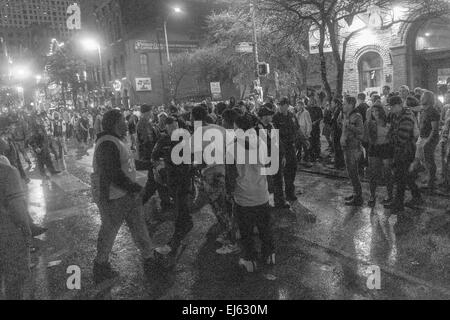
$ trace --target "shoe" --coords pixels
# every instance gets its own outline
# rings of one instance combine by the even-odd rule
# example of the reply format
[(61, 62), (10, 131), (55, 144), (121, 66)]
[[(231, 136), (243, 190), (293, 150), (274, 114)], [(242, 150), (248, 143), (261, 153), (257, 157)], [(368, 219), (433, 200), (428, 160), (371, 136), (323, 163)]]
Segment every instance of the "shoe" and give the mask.
[(376, 198), (372, 198), (374, 199), (370, 199), (368, 202), (368, 206), (371, 208), (374, 208), (376, 204)]
[(353, 200), (345, 202), (345, 205), (348, 206), (352, 206), (356, 207), (361, 206), (365, 203), (364, 202), (362, 198), (363, 197), (355, 197), (357, 198), (353, 198)]
[(298, 198), (294, 195), (289, 195), (291, 196), (287, 196), (286, 199), (290, 202), (294, 202), (298, 200)]
[(400, 212), (404, 211), (404, 206), (398, 205), (394, 203), (390, 203), (383, 206), (385, 207), (383, 208), (391, 210), (394, 212)]
[(228, 238), (227, 240), (227, 236), (224, 232), (224, 234), (219, 235), (216, 240), (216, 242), (221, 243), (219, 244), (225, 245), (229, 243)]
[(257, 271), (257, 265), (256, 261), (244, 260), (246, 259), (241, 258), (239, 261), (239, 266), (244, 269), (249, 273), (253, 273)]
[(291, 207), (289, 203), (285, 202), (287, 203), (281, 204), (275, 204), (275, 208), (278, 209), (290, 209), (290, 207)]
[(405, 203), (405, 206), (409, 208), (415, 208), (420, 206), (424, 204), (424, 202), (422, 198), (417, 198), (419, 199), (413, 199)]
[(144, 272), (147, 280), (151, 282), (164, 281), (167, 279), (167, 267), (163, 261), (164, 258), (159, 255), (161, 254), (155, 253), (153, 258), (147, 258), (144, 262)]
[(52, 176), (58, 175), (62, 173), (61, 171), (56, 170), (52, 172), (51, 173)]
[(221, 255), (234, 254), (239, 253), (240, 251), (240, 249), (238, 245), (237, 244), (231, 245), (233, 244), (227, 244), (216, 250), (216, 253)]
[(273, 266), (276, 264), (275, 259), (275, 253), (272, 253), (271, 255), (267, 257), (266, 262), (266, 264), (270, 266), (270, 265)]
[(96, 261), (94, 264), (93, 271), (93, 275), (95, 284), (98, 284), (108, 280), (113, 279), (119, 277), (119, 273), (117, 271), (113, 270), (110, 264), (108, 263), (102, 264), (98, 264)]
[(393, 198), (387, 198), (383, 200), (382, 203), (383, 205), (387, 205), (393, 202)]
[(24, 179), (24, 182), (27, 184), (29, 184), (31, 181), (32, 180), (28, 177)]
[(38, 226), (34, 224), (33, 224), (30, 226), (31, 232), (32, 237), (37, 237), (43, 234), (48, 231), (48, 229), (43, 227)]
[(350, 195), (352, 196), (348, 196), (343, 199), (346, 201), (350, 201), (354, 199), (354, 195)]

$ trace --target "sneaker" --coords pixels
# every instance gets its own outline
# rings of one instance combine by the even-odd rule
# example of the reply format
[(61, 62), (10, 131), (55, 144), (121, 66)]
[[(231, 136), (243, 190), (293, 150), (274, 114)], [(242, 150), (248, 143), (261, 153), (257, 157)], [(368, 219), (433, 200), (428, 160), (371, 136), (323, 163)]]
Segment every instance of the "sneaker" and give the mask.
[(290, 209), (290, 204), (286, 202), (282, 204), (275, 204), (275, 208), (280, 209)]
[(244, 269), (249, 273), (253, 273), (257, 271), (257, 265), (256, 261), (254, 261), (246, 260), (242, 258), (239, 261), (239, 266)]
[(51, 173), (52, 176), (58, 175), (62, 173), (61, 171), (56, 170), (52, 172)]
[(387, 198), (383, 200), (382, 203), (383, 205), (387, 205), (393, 202), (393, 198)]
[(272, 253), (271, 255), (267, 257), (266, 262), (267, 265), (272, 265), (272, 266), (276, 264), (275, 259), (275, 253)]
[(363, 201), (362, 197), (357, 197), (353, 199), (353, 200), (345, 202), (345, 205), (348, 206), (358, 207), (363, 205), (364, 201)]
[(228, 238), (227, 240), (227, 236), (224, 232), (223, 234), (221, 234), (217, 237), (216, 242), (221, 243), (219, 244), (225, 245), (229, 243)]
[(350, 201), (354, 199), (354, 195), (350, 195), (352, 196), (348, 196), (343, 199), (346, 201)]
[(368, 201), (368, 205), (370, 208), (374, 208), (376, 204), (376, 198), (372, 198)]
[(233, 244), (227, 244), (229, 245), (225, 245), (218, 249), (216, 251), (217, 254), (224, 255), (231, 254), (235, 254), (240, 252), (240, 249), (238, 245), (237, 244), (231, 245)]
[(291, 195), (287, 197), (287, 200), (291, 202), (294, 202), (298, 200), (298, 199), (295, 195)]
[(155, 254), (154, 258), (149, 258), (144, 261), (144, 270), (147, 280), (154, 281), (158, 281), (165, 280), (166, 278), (166, 269), (158, 254)]
[(30, 226), (31, 232), (32, 237), (37, 237), (45, 233), (49, 229), (42, 227), (38, 226), (34, 224), (33, 224)]
[(394, 203), (390, 203), (383, 206), (385, 207), (383, 208), (391, 210), (394, 212), (403, 212), (404, 210), (404, 206), (402, 205), (398, 205)]
[(117, 271), (113, 270), (110, 264), (108, 263), (102, 264), (98, 264), (96, 261), (94, 264), (93, 271), (93, 275), (95, 284), (98, 284), (108, 280), (113, 279), (119, 277), (119, 273)]

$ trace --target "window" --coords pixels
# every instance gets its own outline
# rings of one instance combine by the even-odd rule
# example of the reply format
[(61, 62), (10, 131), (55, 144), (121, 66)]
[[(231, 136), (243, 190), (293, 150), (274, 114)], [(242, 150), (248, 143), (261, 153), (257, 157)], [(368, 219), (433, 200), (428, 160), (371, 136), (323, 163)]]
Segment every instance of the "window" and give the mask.
[(416, 42), (416, 51), (441, 51), (450, 49), (450, 19), (442, 18), (427, 21), (419, 30), (417, 35)]
[(140, 63), (141, 73), (144, 75), (148, 75), (149, 70), (148, 67), (148, 58), (147, 54), (140, 54)]
[(382, 87), (383, 66), (383, 62), (381, 57), (378, 53), (374, 52), (367, 52), (360, 58), (359, 62), (358, 67), (360, 82), (360, 91), (365, 91), (369, 88)]

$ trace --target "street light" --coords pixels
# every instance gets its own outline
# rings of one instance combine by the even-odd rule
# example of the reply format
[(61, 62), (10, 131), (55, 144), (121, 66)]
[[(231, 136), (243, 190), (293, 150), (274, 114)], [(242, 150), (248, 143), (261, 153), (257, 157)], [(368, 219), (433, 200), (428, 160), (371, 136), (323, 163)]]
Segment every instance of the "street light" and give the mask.
[(102, 87), (103, 83), (103, 67), (102, 58), (101, 47), (99, 43), (95, 40), (91, 38), (86, 38), (81, 41), (81, 42), (84, 48), (89, 51), (95, 51), (95, 49), (98, 53), (100, 72), (99, 71), (100, 80), (100, 84)]
[(164, 21), (164, 28), (166, 47), (167, 59), (170, 66), (171, 63), (169, 49), (168, 37), (167, 30), (167, 21), (171, 14), (171, 13), (180, 14), (182, 13), (182, 9), (179, 7), (174, 7), (171, 12), (169, 12)]

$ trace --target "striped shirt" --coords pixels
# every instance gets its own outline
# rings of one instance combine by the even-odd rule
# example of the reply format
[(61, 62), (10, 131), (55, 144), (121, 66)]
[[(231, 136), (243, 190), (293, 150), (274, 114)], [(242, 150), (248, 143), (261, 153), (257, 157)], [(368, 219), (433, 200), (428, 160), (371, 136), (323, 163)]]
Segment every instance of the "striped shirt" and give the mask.
[(415, 122), (415, 118), (412, 112), (408, 109), (404, 109), (399, 115), (392, 114), (391, 121), (391, 126), (390, 130), (388, 134), (388, 138), (390, 142), (394, 148), (394, 161), (412, 161), (414, 157), (415, 151), (415, 137), (414, 132)]

